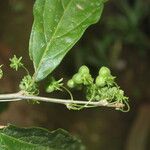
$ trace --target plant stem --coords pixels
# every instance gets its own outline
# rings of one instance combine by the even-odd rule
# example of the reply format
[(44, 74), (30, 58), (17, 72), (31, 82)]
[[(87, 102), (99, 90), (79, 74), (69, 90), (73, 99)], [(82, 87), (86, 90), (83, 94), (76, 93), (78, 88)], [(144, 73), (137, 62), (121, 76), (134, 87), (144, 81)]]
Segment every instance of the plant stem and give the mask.
[[(26, 95), (25, 95), (20, 92), (16, 93), (10, 94), (0, 94), (0, 102), (11, 102), (15, 101), (28, 100), (35, 100), (44, 102), (48, 102), (62, 104), (66, 105), (73, 104), (87, 104), (87, 101), (72, 100), (51, 98), (38, 96)], [(102, 100), (98, 102), (88, 102), (88, 106), (89, 105), (97, 107), (102, 106), (108, 107), (112, 107), (119, 108), (124, 107), (124, 105), (120, 103), (118, 104), (111, 104), (106, 101), (106, 100)]]

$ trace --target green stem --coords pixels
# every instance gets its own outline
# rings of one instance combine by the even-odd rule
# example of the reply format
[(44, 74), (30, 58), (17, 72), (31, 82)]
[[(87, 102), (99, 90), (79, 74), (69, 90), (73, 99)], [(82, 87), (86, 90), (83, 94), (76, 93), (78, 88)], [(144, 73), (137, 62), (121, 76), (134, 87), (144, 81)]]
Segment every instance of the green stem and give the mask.
[(27, 68), (23, 65), (22, 64), (22, 67), (26, 72), (29, 76), (29, 72)]
[(73, 95), (72, 94), (66, 87), (62, 86), (63, 89), (69, 94), (72, 101), (73, 101)]

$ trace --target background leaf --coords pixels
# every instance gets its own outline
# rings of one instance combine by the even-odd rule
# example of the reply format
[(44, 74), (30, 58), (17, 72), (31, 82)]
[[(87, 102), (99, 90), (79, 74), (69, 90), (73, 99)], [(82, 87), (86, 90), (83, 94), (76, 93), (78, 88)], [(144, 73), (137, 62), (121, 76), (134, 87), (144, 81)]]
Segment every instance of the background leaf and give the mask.
[(100, 18), (103, 8), (103, 0), (48, 0), (36, 0), (34, 7), (34, 21), (31, 34), (29, 46), (29, 50), (31, 59), (33, 60), (35, 71), (34, 76), (37, 82), (43, 79), (55, 69), (59, 64), (63, 58), (66, 54), (80, 38), (88, 26), (97, 22)]
[(82, 150), (86, 149), (84, 147), (79, 140), (73, 137), (67, 132), (61, 129), (60, 129), (50, 132), (44, 129), (40, 128), (20, 128), (10, 125), (9, 126), (0, 130), (0, 148), (3, 150), (46, 150)]

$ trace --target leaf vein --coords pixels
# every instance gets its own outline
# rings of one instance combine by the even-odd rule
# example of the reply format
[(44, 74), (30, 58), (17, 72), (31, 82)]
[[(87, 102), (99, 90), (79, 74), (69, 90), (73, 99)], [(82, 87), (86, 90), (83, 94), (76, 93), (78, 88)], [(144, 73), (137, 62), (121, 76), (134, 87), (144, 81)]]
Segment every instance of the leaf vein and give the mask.
[(65, 7), (62, 0), (61, 1), (61, 3), (64, 10), (65, 10)]
[(78, 27), (90, 17), (94, 14), (92, 13), (95, 13), (98, 9), (98, 8), (94, 10), (95, 11), (91, 11), (93, 12), (89, 15), (82, 21), (73, 28), (67, 32), (60, 36), (55, 37), (54, 39), (56, 39), (62, 37), (66, 35), (70, 32), (77, 28)]
[[(69, 31), (61, 36), (59, 37), (53, 38), (55, 39), (59, 38), (67, 34), (78, 27), (80, 25), (84, 22), (90, 17), (91, 17), (93, 13), (95, 13), (98, 9), (99, 8), (96, 9), (89, 15), (81, 22), (74, 28)], [(54, 58), (61, 54), (62, 53), (64, 52), (62, 51), (59, 52), (54, 55), (53, 54), (53, 58)], [(74, 44), (71, 44), (67, 46), (66, 49), (67, 49)], [(67, 53), (67, 52), (66, 51), (66, 53)]]
[(44, 20), (45, 13), (46, 1), (47, 0), (45, 0), (43, 10), (42, 16), (43, 24), (42, 25), (44, 34), (45, 42), (47, 42), (47, 39), (45, 29), (45, 18)]
[(42, 65), (43, 58), (46, 54), (46, 52), (47, 52), (50, 45), (53, 39), (53, 36), (54, 38), (56, 31), (57, 33), (58, 27), (59, 25), (64, 16), (65, 13), (69, 6), (73, 1), (74, 0), (70, 0), (70, 1), (67, 6), (62, 15), (62, 17), (61, 17), (59, 22), (58, 23), (54, 33), (53, 33), (52, 37), (49, 42), (49, 43), (46, 47), (46, 49), (43, 53), (42, 57), (39, 63), (36, 71), (38, 71), (40, 67), (41, 63)]

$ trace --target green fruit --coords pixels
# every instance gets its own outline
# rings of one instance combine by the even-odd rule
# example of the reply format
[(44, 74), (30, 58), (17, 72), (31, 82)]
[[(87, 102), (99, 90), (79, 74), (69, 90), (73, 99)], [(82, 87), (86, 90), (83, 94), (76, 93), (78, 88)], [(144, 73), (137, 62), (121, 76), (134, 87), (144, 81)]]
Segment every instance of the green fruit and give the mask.
[(119, 90), (119, 94), (123, 96), (124, 95), (124, 91), (123, 90)]
[(0, 80), (3, 76), (3, 72), (1, 68), (2, 68), (2, 65), (0, 65)]
[(100, 96), (98, 94), (95, 98), (96, 101), (99, 101), (100, 100)]
[(75, 84), (73, 80), (72, 79), (67, 82), (67, 86), (70, 88), (74, 88), (75, 86)]
[(3, 76), (3, 72), (0, 68), (0, 80)]
[(94, 79), (92, 77), (90, 74), (84, 74), (83, 76), (82, 74), (83, 80), (83, 84), (86, 85), (92, 84)]
[(55, 91), (55, 90), (54, 86), (50, 85), (49, 85), (46, 90), (47, 93), (51, 93), (51, 92)]
[(111, 75), (107, 77), (107, 84), (111, 86), (114, 84), (114, 80), (116, 78)]
[(96, 85), (102, 87), (104, 87), (106, 85), (106, 81), (104, 77), (98, 76), (96, 79)]
[(79, 68), (79, 73), (84, 74), (89, 74), (90, 72), (89, 68), (86, 66), (84, 65)]
[(111, 72), (109, 68), (103, 66), (103, 67), (100, 68), (99, 73), (100, 76), (107, 77), (111, 75)]
[(73, 81), (77, 84), (82, 84), (83, 80), (82, 82), (82, 76), (78, 73), (73, 76)]

